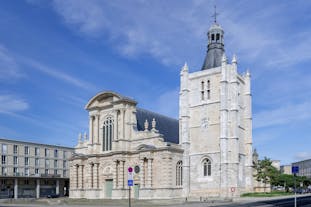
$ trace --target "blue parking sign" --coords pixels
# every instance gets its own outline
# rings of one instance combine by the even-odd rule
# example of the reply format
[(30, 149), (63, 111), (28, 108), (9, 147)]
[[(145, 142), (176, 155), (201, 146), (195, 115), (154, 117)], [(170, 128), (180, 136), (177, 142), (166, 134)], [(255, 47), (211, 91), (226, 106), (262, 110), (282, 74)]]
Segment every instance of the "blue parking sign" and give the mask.
[(292, 174), (300, 173), (299, 172), (299, 166), (292, 166)]
[(133, 180), (128, 180), (128, 186), (133, 186)]

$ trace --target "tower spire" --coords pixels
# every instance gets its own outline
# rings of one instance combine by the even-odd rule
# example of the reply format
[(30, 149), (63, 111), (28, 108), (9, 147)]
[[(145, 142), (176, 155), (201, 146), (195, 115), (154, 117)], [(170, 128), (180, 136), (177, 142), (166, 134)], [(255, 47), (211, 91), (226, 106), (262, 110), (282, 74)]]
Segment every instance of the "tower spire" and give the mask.
[(207, 34), (208, 38), (207, 52), (205, 58), (203, 65), (201, 70), (204, 70), (221, 66), (223, 54), (225, 53), (224, 46), (224, 31), (221, 27), (217, 22), (217, 16), (218, 14), (216, 10), (216, 4), (214, 7), (214, 14), (211, 16), (214, 17), (214, 22), (210, 28), (209, 29)]
[(216, 25), (217, 21), (217, 15), (219, 15), (219, 13), (217, 13), (216, 6), (215, 4), (214, 7), (214, 14), (210, 17), (214, 17), (214, 22)]

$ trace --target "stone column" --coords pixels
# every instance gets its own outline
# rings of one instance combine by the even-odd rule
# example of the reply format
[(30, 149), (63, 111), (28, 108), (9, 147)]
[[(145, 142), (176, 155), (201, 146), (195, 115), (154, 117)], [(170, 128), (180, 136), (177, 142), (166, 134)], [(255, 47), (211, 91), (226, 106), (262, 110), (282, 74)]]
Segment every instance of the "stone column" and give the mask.
[(92, 188), (90, 189), (94, 188), (94, 164), (92, 163), (90, 163), (89, 168), (89, 188)]
[(76, 168), (76, 189), (80, 188), (79, 187), (79, 165), (76, 165), (75, 170)]
[(93, 130), (94, 129), (93, 124), (94, 116), (90, 116), (89, 119), (89, 143), (92, 144), (94, 143)]
[(57, 179), (56, 182), (56, 190), (55, 188), (56, 192), (55, 190), (57, 196), (58, 194), (59, 196), (59, 179)]
[(141, 175), (140, 178), (141, 187), (144, 188), (145, 186), (145, 178), (144, 163), (144, 159), (141, 159), (140, 162)]
[(16, 177), (14, 180), (14, 199), (17, 199), (18, 197), (18, 180)]
[(122, 185), (123, 181), (123, 173), (122, 166), (123, 168), (122, 163), (122, 161), (119, 161), (118, 168), (118, 187), (121, 188), (123, 187), (123, 183)]
[(116, 160), (114, 161), (115, 165), (113, 176), (113, 180), (114, 180), (113, 184), (113, 188), (115, 189), (118, 188), (118, 160)]
[(40, 179), (37, 179), (36, 182), (36, 198), (39, 199), (40, 197)]
[(125, 188), (125, 160), (120, 161), (122, 162), (122, 172), (121, 170), (122, 174), (122, 188)]
[(95, 180), (94, 180), (97, 190), (99, 187), (99, 163), (96, 163), (95, 176)]
[(152, 166), (153, 159), (151, 158), (149, 158), (148, 161), (147, 166), (148, 164), (147, 170), (148, 170), (147, 174), (148, 172), (147, 187), (151, 188), (152, 186), (152, 169), (153, 171)]
[(79, 177), (81, 177), (80, 182), (80, 188), (83, 189), (84, 187), (84, 165), (80, 165), (81, 173), (80, 172), (81, 176)]
[(101, 143), (99, 141), (100, 131), (99, 133), (100, 127), (100, 122), (99, 124), (100, 120), (100, 117), (98, 113), (96, 116), (96, 126), (97, 124), (96, 130), (97, 128), (96, 133), (96, 144), (97, 144)]
[(125, 132), (124, 134), (125, 129), (124, 125), (125, 127), (124, 121), (125, 123), (125, 109), (120, 109), (120, 118), (121, 116), (120, 121), (121, 119), (120, 128), (120, 138), (123, 139), (125, 138)]

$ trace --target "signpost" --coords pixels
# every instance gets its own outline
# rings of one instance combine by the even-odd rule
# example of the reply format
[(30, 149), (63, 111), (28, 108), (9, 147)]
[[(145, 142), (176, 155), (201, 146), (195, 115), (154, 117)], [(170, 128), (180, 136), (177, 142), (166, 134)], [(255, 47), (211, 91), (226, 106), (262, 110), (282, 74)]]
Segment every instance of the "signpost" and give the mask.
[(131, 186), (133, 186), (133, 169), (134, 168), (130, 167), (128, 169), (128, 179), (129, 193), (129, 207), (131, 207)]
[(292, 174), (294, 174), (294, 184), (295, 196), (295, 200), (294, 201), (295, 205), (293, 206), (297, 207), (297, 202), (296, 191), (297, 193), (296, 186), (296, 174), (299, 173), (299, 166), (292, 166)]

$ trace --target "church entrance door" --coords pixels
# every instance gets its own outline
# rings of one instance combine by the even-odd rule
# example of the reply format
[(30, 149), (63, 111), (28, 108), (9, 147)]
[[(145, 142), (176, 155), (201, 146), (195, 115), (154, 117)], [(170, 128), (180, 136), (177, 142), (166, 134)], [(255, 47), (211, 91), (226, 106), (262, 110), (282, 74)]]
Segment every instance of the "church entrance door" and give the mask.
[(108, 179), (106, 180), (105, 181), (105, 196), (106, 198), (110, 198), (112, 197), (112, 193), (113, 181), (112, 179)]

